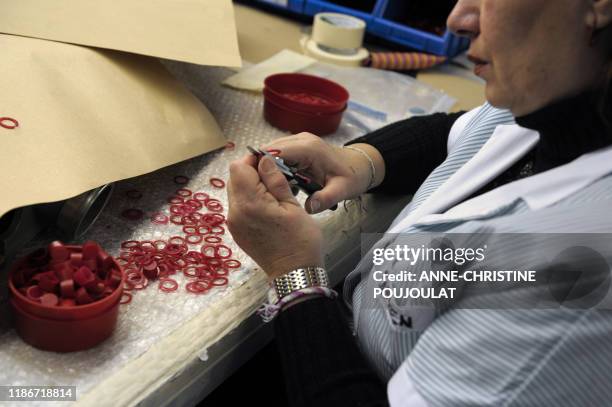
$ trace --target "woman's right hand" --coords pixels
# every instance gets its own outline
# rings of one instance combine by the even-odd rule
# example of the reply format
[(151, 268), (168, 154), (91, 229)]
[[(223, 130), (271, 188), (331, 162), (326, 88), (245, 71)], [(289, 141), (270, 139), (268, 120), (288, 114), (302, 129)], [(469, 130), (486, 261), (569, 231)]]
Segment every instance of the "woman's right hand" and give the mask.
[[(277, 149), (287, 165), (296, 166), (299, 171), (307, 174), (324, 188), (311, 196), (306, 200), (306, 210), (311, 214), (323, 211), (344, 200), (354, 198), (365, 192), (370, 184), (372, 171), (370, 163), (364, 155), (358, 151), (330, 145), (317, 136), (309, 133), (301, 133), (291, 136), (282, 137), (265, 146), (263, 150)], [(378, 150), (368, 144), (355, 144), (353, 145), (368, 154), (374, 163), (376, 176), (371, 186), (377, 186), (384, 177), (384, 162)]]

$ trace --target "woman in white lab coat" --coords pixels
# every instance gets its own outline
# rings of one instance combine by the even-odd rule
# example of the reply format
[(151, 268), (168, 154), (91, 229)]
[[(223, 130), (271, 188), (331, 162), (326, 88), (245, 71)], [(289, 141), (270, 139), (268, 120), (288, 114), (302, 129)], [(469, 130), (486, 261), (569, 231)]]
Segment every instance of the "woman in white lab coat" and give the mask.
[[(466, 113), (421, 117), (390, 125), (342, 147), (333, 147), (311, 134), (284, 137), (267, 146), (281, 150), (284, 160), (293, 161), (326, 187), (308, 200), (304, 211), (271, 160), (247, 157), (231, 164), (229, 227), (237, 243), (264, 269), (281, 294), (275, 325), (291, 405), (536, 405), (609, 405), (612, 399), (612, 316), (602, 310), (465, 310), (459, 300), (443, 310), (394, 307), (390, 302), (371, 301), (367, 281), (371, 282), (370, 263), (364, 260), (346, 280), (343, 294), (353, 313), (354, 338), (342, 316), (341, 303), (325, 285), (322, 233), (308, 213), (318, 213), (345, 199), (353, 198), (365, 192), (414, 193), (414, 199), (397, 218), (389, 231), (403, 234), (435, 232), (474, 233), (484, 229), (498, 233), (534, 233), (612, 232), (612, 119), (610, 80), (612, 49), (612, 0), (459, 0), (448, 21), (449, 29), (472, 40), (468, 55), (475, 64), (475, 73), (486, 81), (487, 104)], [(504, 257), (524, 260), (526, 266), (544, 249), (533, 243), (506, 247)], [(387, 238), (377, 245), (388, 248), (395, 239)], [(500, 260), (491, 254), (486, 261)]]

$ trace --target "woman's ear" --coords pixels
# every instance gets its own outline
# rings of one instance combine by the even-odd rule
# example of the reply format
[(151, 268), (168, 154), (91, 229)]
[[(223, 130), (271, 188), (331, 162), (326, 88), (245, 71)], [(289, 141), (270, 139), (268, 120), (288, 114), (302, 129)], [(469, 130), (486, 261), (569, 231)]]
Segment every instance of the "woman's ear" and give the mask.
[(592, 29), (596, 31), (609, 26), (612, 22), (612, 0), (591, 0), (592, 4), (592, 9), (587, 18), (587, 23)]

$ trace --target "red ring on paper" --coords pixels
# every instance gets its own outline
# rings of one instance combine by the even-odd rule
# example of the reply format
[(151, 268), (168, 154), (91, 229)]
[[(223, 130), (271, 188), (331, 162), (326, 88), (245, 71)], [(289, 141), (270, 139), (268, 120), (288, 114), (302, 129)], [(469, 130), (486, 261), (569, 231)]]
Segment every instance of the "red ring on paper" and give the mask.
[(198, 229), (196, 226), (192, 226), (190, 225), (188, 226), (183, 226), (182, 230), (183, 230), (184, 233), (188, 235), (191, 234), (198, 234)]
[(232, 141), (228, 141), (225, 146), (225, 149), (228, 149), (233, 150), (235, 147), (235, 143)]
[(177, 290), (179, 286), (178, 282), (173, 279), (169, 278), (161, 278), (159, 281), (159, 288), (161, 291), (168, 292), (172, 292), (177, 291)]
[(188, 183), (190, 179), (187, 177), (182, 175), (178, 175), (174, 177), (174, 181), (176, 184), (183, 185)]
[(130, 240), (126, 241), (123, 241), (121, 244), (121, 248), (124, 249), (131, 249), (135, 248), (140, 247), (140, 242), (135, 240)]
[(136, 208), (128, 208), (121, 213), (121, 216), (129, 220), (135, 221), (141, 219), (145, 213), (141, 210)]
[(183, 197), (179, 196), (172, 196), (167, 199), (167, 202), (170, 204), (183, 204), (184, 202), (184, 201)]
[(267, 151), (270, 155), (277, 156), (281, 154), (281, 150), (277, 149), (269, 148), (271, 149), (267, 149)]
[(229, 269), (227, 268), (220, 268), (214, 272), (218, 276), (224, 277), (228, 275), (229, 273)]
[[(0, 117), (0, 126), (6, 129), (7, 129), (11, 130), (16, 128), (19, 126), (19, 122), (15, 119), (8, 117)], [(10, 124), (6, 124), (6, 122), (12, 123)]]
[(183, 246), (185, 245), (185, 239), (179, 236), (173, 236), (168, 240), (169, 244), (171, 244)]
[(214, 225), (210, 230), (210, 234), (217, 235), (224, 235), (225, 233), (225, 228), (219, 225)]
[(225, 181), (219, 178), (210, 178), (210, 183), (213, 187), (218, 188), (224, 188), (225, 186)]
[(129, 304), (132, 300), (132, 294), (129, 292), (123, 292), (119, 303), (120, 304), (124, 305), (125, 304)]
[[(221, 276), (219, 277), (215, 277), (217, 278), (213, 279), (212, 284), (214, 286), (224, 286), (228, 284), (228, 279), (225, 277)], [(221, 281), (221, 283), (216, 282), (218, 281)]]
[(166, 224), (170, 221), (169, 220), (168, 216), (160, 212), (156, 212), (158, 213), (154, 213), (151, 218), (152, 223), (159, 224)]
[(170, 222), (176, 225), (183, 225), (183, 216), (181, 215), (171, 215), (170, 218)]
[(206, 237), (205, 235), (203, 240), (207, 243), (215, 244), (220, 243), (222, 242), (222, 238), (221, 238), (217, 235), (207, 235)]
[(202, 235), (194, 234), (189, 234), (188, 236), (187, 234), (185, 239), (188, 244), (198, 244), (202, 242), (203, 237)]
[(205, 282), (206, 281), (199, 280), (197, 281), (193, 281), (186, 284), (186, 287), (187, 291), (197, 294), (203, 294), (209, 290), (210, 288), (210, 284)]
[(193, 198), (199, 201), (203, 202), (207, 201), (210, 197), (209, 195), (203, 192), (197, 192), (193, 194)]
[[(225, 245), (221, 244), (215, 246), (215, 257), (221, 259), (226, 259), (230, 258), (232, 254), (232, 250), (228, 247)], [(220, 255), (220, 249), (223, 249), (227, 251), (227, 255), (224, 256)]]
[(233, 259), (227, 259), (229, 260), (225, 260), (223, 264), (227, 267), (230, 268), (238, 268), (241, 266), (241, 262), (237, 260)]
[(187, 197), (192, 196), (192, 191), (186, 188), (179, 188), (175, 193), (179, 196), (183, 197)]

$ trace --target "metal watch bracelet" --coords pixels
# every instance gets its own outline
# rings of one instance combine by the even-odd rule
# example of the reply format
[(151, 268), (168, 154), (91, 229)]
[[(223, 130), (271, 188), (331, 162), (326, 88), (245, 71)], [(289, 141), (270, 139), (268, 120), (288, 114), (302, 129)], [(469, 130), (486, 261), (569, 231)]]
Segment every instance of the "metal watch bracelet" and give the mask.
[(307, 267), (293, 270), (286, 274), (273, 280), (271, 285), (278, 299), (281, 299), (293, 292), (302, 289), (312, 287), (329, 287), (329, 282), (326, 270), (320, 267)]

